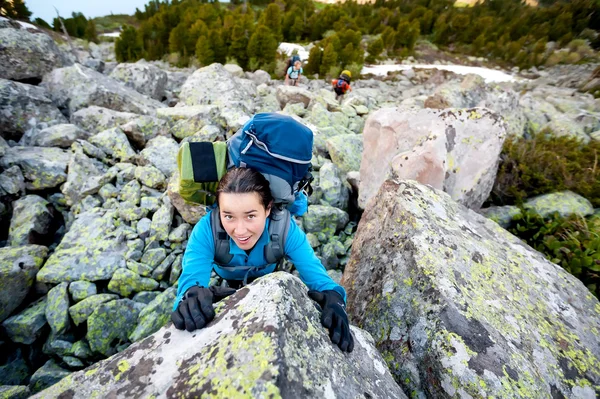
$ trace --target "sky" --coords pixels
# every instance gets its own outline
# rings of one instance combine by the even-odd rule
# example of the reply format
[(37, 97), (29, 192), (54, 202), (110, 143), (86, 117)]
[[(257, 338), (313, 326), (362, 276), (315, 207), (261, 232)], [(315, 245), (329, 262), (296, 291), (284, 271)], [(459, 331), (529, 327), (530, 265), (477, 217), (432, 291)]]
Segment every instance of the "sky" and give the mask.
[(31, 20), (38, 17), (43, 19), (51, 25), (53, 20), (56, 16), (55, 6), (59, 11), (62, 17), (70, 17), (72, 12), (81, 12), (87, 17), (96, 17), (112, 14), (127, 14), (132, 15), (135, 11), (136, 7), (142, 10), (149, 0), (87, 0), (83, 1), (73, 0), (25, 0), (25, 4), (32, 13)]

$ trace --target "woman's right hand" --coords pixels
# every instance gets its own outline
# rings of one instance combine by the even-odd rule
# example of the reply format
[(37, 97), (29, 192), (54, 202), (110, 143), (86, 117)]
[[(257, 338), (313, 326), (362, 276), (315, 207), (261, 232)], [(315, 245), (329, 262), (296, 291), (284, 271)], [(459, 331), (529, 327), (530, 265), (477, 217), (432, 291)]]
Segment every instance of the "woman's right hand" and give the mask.
[(198, 286), (194, 286), (187, 290), (177, 308), (172, 314), (172, 320), (176, 328), (181, 330), (185, 329), (190, 332), (204, 327), (214, 319), (215, 315), (213, 304), (233, 294), (237, 290), (227, 287), (218, 287), (212, 286), (208, 288)]

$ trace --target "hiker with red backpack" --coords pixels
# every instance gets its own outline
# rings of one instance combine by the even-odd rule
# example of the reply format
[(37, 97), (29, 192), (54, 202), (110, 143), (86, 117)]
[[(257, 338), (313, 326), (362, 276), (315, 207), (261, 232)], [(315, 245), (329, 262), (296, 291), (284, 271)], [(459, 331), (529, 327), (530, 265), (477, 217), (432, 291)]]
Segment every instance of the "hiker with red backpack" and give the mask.
[[(310, 172), (313, 138), (312, 131), (289, 116), (272, 113), (256, 114), (242, 129), (227, 142), (226, 151), (216, 143), (184, 143), (178, 157), (179, 172), (183, 176), (180, 190), (184, 185), (188, 190), (179, 191), (192, 199), (192, 185), (206, 191), (198, 198), (214, 200), (214, 206), (193, 229), (183, 259), (183, 270), (178, 283), (178, 293), (171, 318), (176, 328), (191, 331), (205, 327), (215, 316), (213, 304), (230, 295), (253, 280), (276, 271), (284, 257), (292, 261), (301, 279), (309, 288), (308, 296), (320, 305), (322, 312), (321, 323), (329, 330), (331, 341), (343, 351), (352, 352), (354, 343), (345, 309), (346, 291), (331, 279), (311, 247), (305, 234), (296, 224), (290, 215), (302, 215), (307, 210), (307, 199), (304, 191), (312, 179)], [(212, 271), (226, 281), (227, 286), (208, 286)], [(214, 195), (206, 195), (215, 181), (217, 185)], [(228, 171), (223, 173), (226, 164)]]
[(351, 72), (347, 70), (343, 70), (338, 79), (334, 79), (332, 82), (333, 89), (336, 94), (336, 100), (340, 102), (345, 93), (352, 90), (350, 85), (351, 77)]

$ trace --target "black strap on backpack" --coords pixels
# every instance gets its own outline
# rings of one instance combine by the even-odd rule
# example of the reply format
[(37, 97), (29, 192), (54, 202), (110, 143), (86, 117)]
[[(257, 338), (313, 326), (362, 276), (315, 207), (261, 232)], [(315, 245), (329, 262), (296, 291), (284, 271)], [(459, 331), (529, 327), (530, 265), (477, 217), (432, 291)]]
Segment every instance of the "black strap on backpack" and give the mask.
[[(270, 240), (264, 249), (264, 256), (267, 262), (266, 266), (274, 263), (278, 263), (284, 258), (285, 252), (285, 245), (289, 231), (289, 226), (291, 218), (290, 212), (286, 209), (281, 207), (273, 206), (271, 210), (268, 232)], [(211, 226), (213, 238), (215, 246), (215, 253), (214, 260), (219, 265), (225, 265), (232, 261), (233, 255), (229, 253), (230, 249), (229, 237), (222, 225), (220, 220), (218, 206), (211, 211)]]

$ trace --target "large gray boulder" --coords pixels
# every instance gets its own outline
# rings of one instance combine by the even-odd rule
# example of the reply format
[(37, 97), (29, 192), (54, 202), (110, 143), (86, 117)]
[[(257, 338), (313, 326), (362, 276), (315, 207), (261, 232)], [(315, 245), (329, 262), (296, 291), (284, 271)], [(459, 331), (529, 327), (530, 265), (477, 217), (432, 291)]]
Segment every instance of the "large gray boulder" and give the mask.
[(491, 87), (486, 84), (481, 76), (470, 74), (465, 77), (461, 83), (452, 82), (443, 84), (437, 87), (433, 95), (428, 98), (425, 102), (425, 107), (437, 109), (456, 108), (466, 108), (483, 107), (491, 109), (497, 114), (502, 116), (507, 125), (507, 133), (514, 136), (521, 137), (524, 133), (527, 120), (519, 104), (519, 96), (511, 88), (498, 86)]
[(390, 176), (418, 181), (449, 193), (454, 200), (470, 208), (479, 208), (488, 197), (495, 179), (499, 157), (506, 134), (505, 124), (500, 116), (485, 108), (479, 108), (458, 110), (450, 109), (446, 110), (385, 108), (372, 113), (367, 120), (364, 131), (364, 147), (360, 170), (359, 205), (364, 209), (371, 197), (375, 195), (380, 185)]
[(89, 317), (87, 322), (88, 326), (86, 337), (93, 352), (99, 353), (105, 356), (110, 356), (116, 353), (116, 346), (120, 344), (126, 344), (130, 333), (135, 329), (137, 319), (142, 305), (129, 299), (118, 299), (120, 300), (110, 301), (99, 305)]
[(70, 67), (56, 69), (45, 75), (41, 85), (46, 88), (51, 98), (68, 109), (70, 115), (80, 109), (95, 105), (121, 111), (152, 115), (158, 108), (165, 107), (159, 101), (153, 100), (130, 88), (126, 87), (116, 80), (101, 74), (94, 70), (76, 64)]
[(348, 310), (352, 320), (377, 337), (377, 346), (404, 392), (413, 392), (415, 397), (449, 398), (454, 397), (532, 398), (537, 397), (594, 398), (600, 391), (600, 321), (600, 303), (578, 279), (493, 222), (455, 202), (445, 193), (412, 181), (386, 180), (361, 218), (353, 244), (352, 256), (345, 269), (342, 284), (348, 292)]
[(30, 304), (23, 311), (8, 318), (2, 322), (2, 328), (4, 332), (12, 342), (30, 345), (34, 343), (42, 334), (47, 322), (45, 315), (46, 302), (46, 298), (44, 297)]
[(35, 281), (36, 276), (46, 257), (48, 250), (46, 247), (38, 245), (29, 245), (20, 247), (8, 247), (0, 248), (0, 322), (4, 321), (24, 300)]
[(92, 281), (109, 280), (118, 268), (124, 268), (126, 265), (124, 256), (127, 250), (123, 234), (119, 232), (118, 226), (119, 222), (117, 212), (113, 210), (93, 209), (87, 212), (80, 214), (37, 276), (37, 281), (54, 284), (80, 280)]
[(20, 144), (24, 146), (56, 147), (65, 148), (69, 148), (77, 139), (87, 139), (90, 135), (89, 133), (72, 124), (58, 124), (42, 129), (30, 129), (21, 139)]
[(13, 166), (19, 166), (21, 169), (26, 180), (26, 187), (30, 190), (38, 190), (57, 187), (65, 181), (67, 177), (66, 169), (71, 156), (70, 153), (61, 149), (52, 147), (12, 147), (5, 150), (5, 155), (0, 160), (0, 166), (3, 168), (9, 168)]
[(6, 79), (14, 80), (41, 79), (43, 75), (55, 69), (71, 64), (57, 46), (52, 38), (43, 32), (33, 33), (26, 30), (7, 28), (5, 29), (0, 29), (0, 49), (0, 77)]
[(49, 208), (49, 203), (43, 198), (37, 195), (31, 194), (23, 197), (13, 202), (13, 216), (11, 220), (9, 231), (9, 242), (11, 246), (16, 247), (24, 245), (40, 243), (40, 239), (49, 233), (49, 229), (53, 216)]
[(592, 215), (595, 211), (589, 200), (582, 196), (571, 191), (568, 191), (558, 192), (540, 195), (529, 199), (525, 202), (524, 207), (537, 213), (543, 217), (547, 217), (556, 212), (563, 217), (568, 217), (572, 215), (577, 215), (581, 217)]
[(158, 136), (148, 142), (145, 148), (139, 155), (139, 163), (145, 165), (152, 165), (159, 170), (168, 178), (177, 170), (177, 155), (179, 148), (179, 146), (175, 140), (170, 137)]
[(127, 86), (155, 100), (161, 101), (165, 95), (165, 89), (168, 78), (167, 73), (153, 65), (148, 63), (144, 59), (134, 63), (121, 63), (110, 73), (110, 77), (122, 82)]
[(254, 107), (253, 98), (256, 94), (256, 88), (253, 82), (235, 77), (220, 64), (216, 63), (211, 65), (197, 70), (188, 78), (182, 87), (179, 95), (180, 101), (176, 106), (185, 106), (209, 104), (213, 104), (220, 107), (227, 106), (235, 106), (248, 113), (252, 112)]
[(62, 193), (64, 194), (67, 205), (72, 206), (76, 204), (87, 195), (92, 195), (97, 193), (103, 185), (107, 184), (111, 180), (113, 176), (107, 172), (107, 167), (101, 162), (93, 159), (85, 155), (83, 151), (77, 148), (74, 153), (69, 163), (68, 170), (67, 181), (61, 188)]
[(304, 108), (307, 108), (314, 96), (311, 92), (306, 89), (294, 86), (278, 85), (276, 91), (276, 97), (282, 109), (288, 104), (302, 104)]
[(102, 397), (201, 397), (208, 396), (223, 397), (340, 398), (368, 397), (373, 398), (407, 398), (394, 382), (381, 357), (373, 347), (373, 339), (362, 330), (352, 327), (355, 343), (354, 352), (345, 355), (332, 343), (326, 330), (321, 326), (319, 312), (306, 294), (306, 288), (297, 278), (285, 273), (274, 273), (240, 290), (217, 307), (217, 317), (207, 328), (191, 333), (168, 326), (122, 352), (83, 371), (75, 373), (38, 395), (39, 399), (68, 396), (75, 398), (87, 398), (93, 393)]
[(40, 87), (11, 81), (4, 79), (0, 79), (0, 136), (7, 139), (19, 140), (24, 133), (28, 130), (34, 128), (40, 123), (44, 123), (50, 125), (69, 122), (67, 120), (53, 102), (45, 89)]

